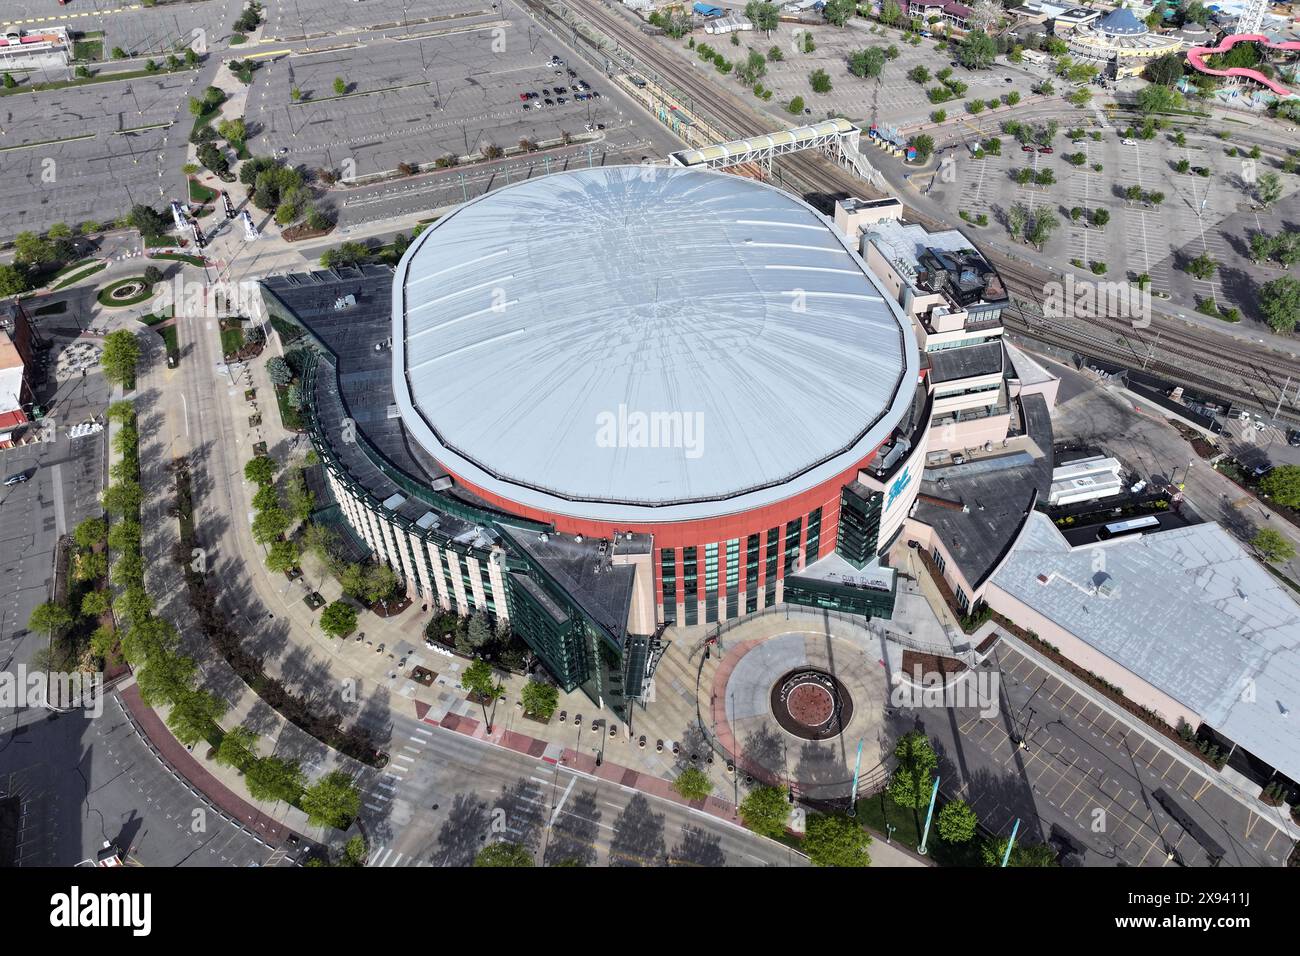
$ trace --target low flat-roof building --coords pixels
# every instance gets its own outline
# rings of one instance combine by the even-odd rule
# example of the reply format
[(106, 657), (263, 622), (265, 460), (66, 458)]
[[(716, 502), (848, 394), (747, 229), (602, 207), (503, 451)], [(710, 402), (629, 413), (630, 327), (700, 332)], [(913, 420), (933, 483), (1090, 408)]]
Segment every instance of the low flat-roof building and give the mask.
[(1122, 465), (1116, 458), (1097, 455), (1075, 460), (1058, 466), (1053, 470), (1052, 481), (1047, 504), (1052, 505), (1066, 505), (1112, 497), (1123, 492)]
[(1031, 514), (1024, 534), (990, 580), (983, 596), (988, 605), (1058, 648), (1064, 656), (1120, 688), (1130, 700), (1155, 712), (1173, 726), (1182, 720), (1231, 752), (1228, 765), (1262, 786), (1279, 773), (1293, 789), (1300, 772), (1300, 607), (1286, 588), (1246, 552), (1226, 530), (1211, 522), (1072, 547), (1046, 515)]

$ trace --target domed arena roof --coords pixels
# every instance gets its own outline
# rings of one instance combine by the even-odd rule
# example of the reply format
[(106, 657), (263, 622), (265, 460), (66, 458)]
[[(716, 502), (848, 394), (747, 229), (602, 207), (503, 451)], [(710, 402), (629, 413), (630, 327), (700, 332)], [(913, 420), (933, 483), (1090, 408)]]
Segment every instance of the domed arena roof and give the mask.
[(714, 517), (775, 503), (831, 479), (870, 456), (902, 417), (913, 398), (918, 362), (914, 334), (900, 309), (825, 217), (797, 198), (754, 180), (704, 170), (642, 166), (593, 168), (551, 175), (500, 188), (460, 207), (425, 230), (402, 257), (393, 286), (393, 385), (399, 412), (408, 430), (443, 467), (473, 487), (530, 509), (597, 520), (675, 521)]

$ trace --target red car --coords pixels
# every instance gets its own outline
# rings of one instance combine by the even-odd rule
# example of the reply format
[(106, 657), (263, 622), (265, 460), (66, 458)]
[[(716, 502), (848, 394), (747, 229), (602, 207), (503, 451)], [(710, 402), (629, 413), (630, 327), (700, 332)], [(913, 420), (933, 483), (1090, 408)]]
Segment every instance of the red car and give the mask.
[(1054, 149), (1050, 146), (1043, 146), (1038, 148), (1038, 152), (1046, 154), (1054, 154)]
[(1035, 152), (1034, 147), (1027, 145), (1022, 145), (1021, 149), (1024, 152)]
[(519, 95), (519, 99), (525, 103), (529, 98), (529, 94), (525, 92), (521, 92)]

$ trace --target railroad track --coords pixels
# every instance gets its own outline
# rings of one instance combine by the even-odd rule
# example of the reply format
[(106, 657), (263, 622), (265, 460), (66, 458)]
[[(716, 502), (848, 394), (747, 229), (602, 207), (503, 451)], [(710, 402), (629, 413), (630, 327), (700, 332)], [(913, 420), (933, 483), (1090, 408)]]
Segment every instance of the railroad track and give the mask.
[[(1010, 327), (1031, 338), (1078, 352), (1085, 356), (1130, 367), (1143, 365), (1148, 372), (1220, 398), (1272, 413), (1281, 397), (1280, 416), (1300, 423), (1300, 362), (1277, 351), (1187, 325), (1175, 317), (1154, 314), (1149, 328), (1134, 329), (1128, 320), (1104, 318), (1092, 320), (1087, 328), (1070, 328), (1060, 320), (1034, 317), (1032, 308), (1040, 310), (1047, 283), (1060, 281), (1061, 276), (986, 248), (982, 252), (998, 270), (1011, 296), (1022, 304), (1007, 311)], [(734, 93), (695, 73), (690, 65), (598, 0), (564, 0), (562, 8), (614, 42), (639, 71), (652, 73), (658, 87), (678, 101), (691, 104), (691, 113), (724, 138), (740, 138), (772, 132), (782, 127), (738, 98)], [(885, 194), (816, 153), (802, 152), (779, 158), (781, 181), (817, 198), (827, 206), (840, 194), (881, 199)], [(934, 231), (953, 227), (907, 205), (906, 218)], [(531, 10), (561, 22), (543, 0), (521, 0)]]

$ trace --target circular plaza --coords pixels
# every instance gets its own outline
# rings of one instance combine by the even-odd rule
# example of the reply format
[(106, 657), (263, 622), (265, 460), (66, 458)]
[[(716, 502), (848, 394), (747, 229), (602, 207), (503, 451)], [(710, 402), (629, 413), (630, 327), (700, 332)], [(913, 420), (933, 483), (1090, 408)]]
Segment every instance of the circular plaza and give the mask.
[(699, 697), (717, 745), (729, 755), (739, 773), (760, 783), (791, 786), (805, 799), (840, 799), (848, 796), (862, 743), (860, 773), (864, 778), (880, 765), (884, 707), (888, 696), (881, 639), (859, 621), (829, 617), (799, 608), (783, 608), (779, 612), (748, 618), (721, 635), (711, 651), (710, 666), (701, 669)]

